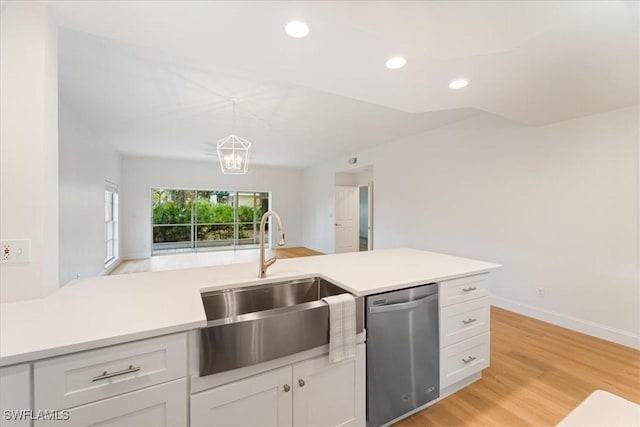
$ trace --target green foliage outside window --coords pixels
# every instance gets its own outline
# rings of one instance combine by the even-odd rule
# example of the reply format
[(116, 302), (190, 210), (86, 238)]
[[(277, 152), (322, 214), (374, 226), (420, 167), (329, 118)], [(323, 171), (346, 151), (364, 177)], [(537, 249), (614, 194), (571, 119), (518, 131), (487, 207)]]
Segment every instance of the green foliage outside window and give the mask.
[[(195, 207), (195, 214), (193, 219), (198, 241), (234, 240), (234, 207), (224, 203), (229, 201), (229, 192), (198, 192), (198, 199), (194, 201), (193, 192), (176, 190), (158, 190), (153, 192), (153, 243), (190, 241), (191, 237), (192, 217), (192, 208)], [(252, 206), (240, 205), (237, 210), (238, 220), (238, 239), (246, 239), (252, 237), (254, 216), (254, 210)], [(259, 221), (263, 213), (261, 207), (257, 207), (254, 220)], [(215, 195), (219, 203), (211, 202), (211, 195)]]

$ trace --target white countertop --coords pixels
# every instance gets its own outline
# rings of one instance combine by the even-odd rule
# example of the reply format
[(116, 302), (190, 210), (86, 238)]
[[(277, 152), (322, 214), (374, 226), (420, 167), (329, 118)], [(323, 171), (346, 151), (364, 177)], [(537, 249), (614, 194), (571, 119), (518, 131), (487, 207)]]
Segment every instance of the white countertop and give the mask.
[(271, 282), (291, 278), (320, 275), (358, 296), (366, 295), (490, 271), (501, 266), (493, 263), (410, 249), (391, 249), (366, 252), (338, 254), (278, 260), (268, 271), (266, 279), (257, 279), (257, 263), (249, 263), (189, 269), (87, 278), (73, 281), (46, 298), (0, 304), (0, 366), (4, 366), (139, 339), (198, 328), (206, 325), (206, 319), (200, 296), (201, 291)]
[(640, 425), (640, 405), (603, 390), (596, 390), (581, 403), (558, 424), (557, 427), (632, 427)]

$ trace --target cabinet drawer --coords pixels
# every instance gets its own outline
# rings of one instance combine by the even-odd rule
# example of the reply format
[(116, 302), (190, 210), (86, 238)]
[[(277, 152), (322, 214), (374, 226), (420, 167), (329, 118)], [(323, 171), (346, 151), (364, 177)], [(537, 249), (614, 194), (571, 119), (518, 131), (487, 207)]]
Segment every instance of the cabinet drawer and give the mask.
[(444, 307), (453, 304), (459, 303), (486, 296), (488, 295), (488, 273), (454, 279), (440, 282), (439, 296), (440, 307)]
[(35, 409), (65, 409), (130, 391), (186, 376), (187, 357), (186, 334), (182, 333), (130, 343), (48, 359), (34, 364), (34, 398)]
[(69, 411), (67, 420), (57, 421), (38, 420), (34, 422), (35, 427), (55, 426), (74, 427), (102, 426), (159, 427), (185, 427), (187, 423), (187, 390), (186, 379), (182, 379), (132, 392), (74, 408)]
[(448, 306), (441, 309), (440, 338), (440, 348), (445, 347), (470, 338), (483, 333), (489, 332), (489, 306), (488, 297), (484, 297), (462, 303)]
[(475, 373), (479, 372), (483, 369), (489, 366), (489, 334), (486, 333), (481, 335), (442, 349), (441, 352), (441, 363), (440, 386), (442, 389)]

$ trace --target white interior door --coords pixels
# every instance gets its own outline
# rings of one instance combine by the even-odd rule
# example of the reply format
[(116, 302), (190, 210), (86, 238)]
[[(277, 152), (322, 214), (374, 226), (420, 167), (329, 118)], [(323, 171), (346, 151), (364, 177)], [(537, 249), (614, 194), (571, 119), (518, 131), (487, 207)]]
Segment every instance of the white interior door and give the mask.
[(359, 249), (359, 188), (348, 186), (337, 186), (335, 193), (335, 253), (352, 252), (357, 252)]

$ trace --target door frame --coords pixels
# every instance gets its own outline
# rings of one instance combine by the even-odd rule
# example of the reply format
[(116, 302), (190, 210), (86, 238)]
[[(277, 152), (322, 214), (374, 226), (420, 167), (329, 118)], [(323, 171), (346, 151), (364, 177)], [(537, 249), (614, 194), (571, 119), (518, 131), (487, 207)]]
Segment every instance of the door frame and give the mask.
[(367, 243), (367, 251), (373, 250), (373, 181), (369, 181), (366, 185), (361, 185), (358, 187), (359, 189), (365, 187), (367, 188)]

